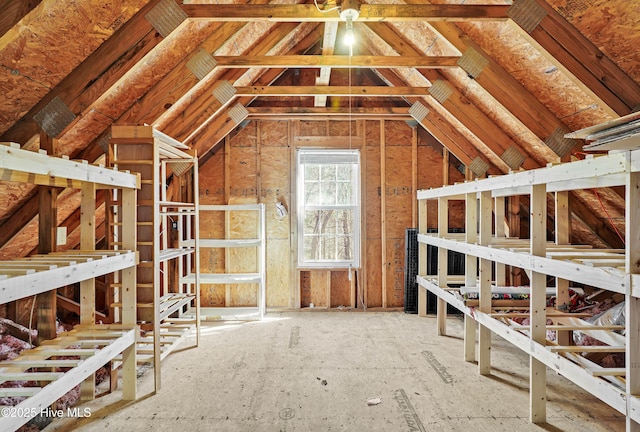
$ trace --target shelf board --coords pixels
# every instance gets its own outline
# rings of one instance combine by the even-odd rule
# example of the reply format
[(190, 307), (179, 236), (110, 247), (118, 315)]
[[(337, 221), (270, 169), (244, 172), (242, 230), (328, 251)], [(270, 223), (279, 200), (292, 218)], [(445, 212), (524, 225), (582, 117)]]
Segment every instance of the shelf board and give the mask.
[(175, 208), (181, 208), (194, 209), (196, 204), (192, 203), (182, 202), (168, 201), (159, 201), (159, 203), (160, 207)]
[(96, 371), (119, 355), (126, 349), (135, 344), (137, 329), (133, 326), (120, 326), (119, 330), (115, 333), (113, 326), (82, 325), (69, 332), (62, 333), (60, 338), (49, 341), (47, 345), (26, 351), (20, 356), (13, 360), (0, 363), (0, 381), (8, 381), (15, 380), (15, 373), (34, 375), (24, 381), (38, 381), (41, 373), (29, 374), (28, 370), (35, 367), (56, 367), (50, 362), (59, 362), (64, 360), (48, 360), (52, 346), (64, 349), (75, 342), (83, 342), (83, 333), (89, 332), (93, 335), (111, 339), (110, 343), (95, 351), (90, 355), (82, 360), (65, 360), (69, 362), (76, 362), (62, 367), (72, 367), (60, 376), (45, 377), (49, 383), (41, 388), (31, 388), (23, 389), (27, 398), (14, 407), (25, 415), (10, 417), (0, 417), (0, 430), (15, 430), (27, 422), (39, 412), (41, 408), (50, 405), (78, 385)]
[(139, 179), (138, 175), (89, 164), (85, 161), (75, 161), (64, 158), (53, 157), (43, 153), (30, 151), (21, 149), (19, 145), (13, 143), (9, 145), (0, 145), (0, 170), (3, 180), (49, 186), (54, 186), (80, 188), (83, 183), (96, 183), (99, 188), (111, 188), (115, 187), (132, 188), (139, 188)]
[(194, 253), (194, 249), (181, 248), (179, 249), (168, 249), (161, 251), (158, 258), (159, 262), (162, 262), (177, 258)]
[[(225, 248), (258, 247), (262, 244), (260, 239), (205, 239), (199, 238), (199, 248)], [(181, 242), (181, 245), (191, 247), (195, 246), (195, 240), (188, 240)]]
[[(200, 284), (229, 284), (260, 283), (261, 277), (259, 273), (239, 273), (231, 274), (227, 273), (205, 274), (201, 273), (199, 277)], [(180, 283), (195, 283), (195, 274), (190, 274), (180, 278)]]
[[(515, 251), (508, 242), (499, 245), (495, 243), (489, 246), (468, 243), (447, 237), (437, 237), (432, 235), (418, 234), (418, 242), (440, 247), (464, 254), (472, 255), (504, 264), (542, 273), (624, 294), (626, 293), (627, 279), (623, 270), (612, 267), (593, 266), (588, 262), (580, 262), (569, 259), (563, 259), (554, 254), (554, 245), (549, 245), (549, 249), (545, 256), (532, 256), (523, 248)], [(584, 253), (585, 247), (578, 245), (573, 250), (577, 253)], [(568, 251), (572, 246), (561, 246), (563, 251)]]
[(175, 312), (179, 310), (185, 305), (191, 302), (195, 298), (195, 294), (175, 293), (171, 293), (173, 294), (168, 294), (160, 298), (159, 309), (160, 316), (160, 320), (163, 320), (168, 317)]
[[(6, 303), (61, 287), (107, 274), (127, 268), (135, 266), (137, 262), (137, 252), (123, 251), (101, 251), (77, 253), (55, 253), (44, 255), (39, 255), (15, 260), (16, 263), (24, 264), (33, 263), (33, 273), (18, 275), (6, 275), (0, 268), (0, 304)], [(42, 264), (49, 264), (54, 268), (44, 269)], [(13, 261), (6, 261), (2, 263), (10, 266)]]
[[(249, 306), (247, 307), (200, 307), (200, 313), (201, 321), (225, 321), (232, 320), (236, 321), (253, 320), (261, 320), (260, 308), (256, 306)], [(186, 314), (195, 317), (195, 311), (190, 310), (186, 312)]]

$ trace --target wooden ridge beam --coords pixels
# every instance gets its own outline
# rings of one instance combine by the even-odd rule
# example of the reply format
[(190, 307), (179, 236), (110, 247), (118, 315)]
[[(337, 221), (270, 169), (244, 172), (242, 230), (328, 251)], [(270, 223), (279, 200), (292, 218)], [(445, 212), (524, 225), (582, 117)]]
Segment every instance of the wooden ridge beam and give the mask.
[(572, 80), (583, 90), (601, 102), (604, 108), (614, 115), (622, 116), (631, 113), (640, 102), (640, 85), (636, 82), (557, 12), (545, 0), (527, 0), (527, 2), (540, 11), (540, 22), (532, 29), (523, 29), (517, 19), (511, 21), (527, 41), (538, 47), (543, 55), (547, 56), (552, 62), (565, 71)]
[(458, 67), (459, 56), (372, 56), (356, 55), (352, 56), (338, 55), (293, 55), (267, 56), (215, 56), (217, 67), (232, 68), (266, 67), (297, 68), (312, 68), (321, 67), (344, 68), (399, 68), (403, 67), (420, 68), (454, 68)]
[[(278, 5), (274, 4), (250, 6), (231, 4), (182, 4), (182, 8), (190, 19), (225, 21), (315, 22), (340, 21), (339, 10), (327, 11), (322, 11), (312, 4)], [(456, 5), (452, 4), (406, 5), (384, 5), (360, 4), (358, 22), (403, 21), (492, 21), (508, 19), (507, 12), (509, 6), (503, 5)]]
[(268, 86), (248, 86), (236, 87), (237, 95), (240, 96), (311, 96), (318, 95), (371, 97), (378, 96), (384, 97), (395, 96), (424, 96), (429, 95), (429, 87), (414, 87), (404, 86), (400, 87), (390, 86), (276, 86), (270, 85)]

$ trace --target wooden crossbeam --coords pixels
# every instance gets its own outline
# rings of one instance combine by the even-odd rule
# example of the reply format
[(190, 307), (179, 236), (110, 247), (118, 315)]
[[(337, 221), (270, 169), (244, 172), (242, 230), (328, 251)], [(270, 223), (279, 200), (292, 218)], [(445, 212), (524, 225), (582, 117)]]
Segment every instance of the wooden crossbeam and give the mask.
[(243, 86), (236, 88), (238, 96), (307, 96), (320, 95), (343, 96), (358, 96), (367, 97), (380, 96), (384, 97), (395, 96), (424, 96), (429, 95), (429, 87), (401, 87), (379, 86), (277, 86)]
[[(508, 5), (455, 5), (451, 4), (423, 5), (382, 5), (360, 4), (358, 22), (374, 22), (431, 21), (486, 21), (507, 20)], [(231, 4), (184, 4), (180, 5), (190, 19), (222, 21), (246, 21), (297, 22), (316, 22), (341, 21), (339, 11), (325, 12), (320, 10), (313, 4), (279, 5), (272, 4), (266, 5), (251, 5), (251, 6)]]
[(279, 56), (216, 56), (217, 67), (232, 68), (266, 67), (301, 68), (329, 67), (338, 68), (401, 68), (405, 67), (416, 68), (455, 68), (460, 57), (456, 56), (377, 56), (359, 55), (355, 56), (333, 55), (283, 55)]

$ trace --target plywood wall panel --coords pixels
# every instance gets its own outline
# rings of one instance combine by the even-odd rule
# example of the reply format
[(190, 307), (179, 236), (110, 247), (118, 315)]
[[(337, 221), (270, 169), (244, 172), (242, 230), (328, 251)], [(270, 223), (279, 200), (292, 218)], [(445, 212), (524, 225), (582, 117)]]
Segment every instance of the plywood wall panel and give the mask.
[(412, 150), (410, 146), (404, 145), (387, 145), (385, 151), (386, 172), (385, 185), (386, 212), (385, 216), (386, 256), (386, 289), (387, 307), (401, 307), (404, 302), (404, 247), (406, 228), (412, 228), (412, 206), (413, 202), (412, 183)]
[[(261, 194), (260, 201), (265, 204), (267, 245), (266, 249), (267, 257), (267, 284), (266, 289), (267, 307), (289, 307), (293, 289), (289, 284), (291, 267), (290, 252), (290, 213), (291, 207), (289, 170), (290, 172), (290, 151), (286, 142), (281, 139), (275, 139), (266, 146), (262, 146), (267, 137), (273, 136), (269, 130), (274, 122), (267, 122), (260, 125), (260, 188)], [(286, 215), (281, 218), (277, 211), (275, 203), (281, 203), (287, 211)], [(279, 133), (286, 132), (287, 128), (280, 128)]]
[(286, 121), (260, 121), (259, 132), (259, 142), (262, 147), (289, 147), (288, 138), (288, 129), (289, 123)]
[(309, 303), (313, 303), (315, 307), (327, 307), (327, 287), (331, 282), (330, 272), (325, 270), (311, 270), (309, 273)]
[(366, 205), (365, 213), (367, 230), (365, 234), (367, 238), (381, 238), (380, 228), (381, 224), (381, 194), (380, 171), (380, 148), (371, 146), (366, 148), (364, 156), (366, 159), (366, 168), (364, 189)]
[(367, 241), (366, 257), (367, 261), (366, 276), (366, 286), (363, 287), (367, 294), (367, 307), (382, 307), (382, 272), (381, 268), (382, 256), (382, 242), (380, 238), (368, 238)]
[(225, 307), (225, 286), (221, 285), (210, 285), (203, 284), (201, 287), (201, 307)]
[(229, 204), (254, 203), (258, 203), (257, 166), (257, 156), (255, 147), (237, 146), (231, 146), (230, 164), (228, 168), (230, 172), (229, 199)]
[(290, 286), (290, 244), (289, 239), (268, 238), (267, 243), (267, 267), (266, 301), (267, 307), (274, 307), (278, 308), (291, 307), (291, 301), (293, 293), (293, 287)]
[(413, 134), (412, 129), (405, 121), (387, 121), (384, 122), (385, 132), (385, 141), (387, 146), (411, 146), (413, 138), (412, 137)]
[(299, 122), (299, 136), (324, 136), (328, 135), (328, 126), (326, 121), (309, 121), (305, 120)]
[(365, 145), (370, 146), (379, 147), (380, 143), (380, 125), (379, 121), (368, 120), (364, 122)]
[[(380, 150), (379, 143), (375, 144), (373, 140), (379, 138), (379, 122), (367, 122), (366, 128), (367, 145), (364, 152), (366, 168), (364, 189), (366, 206), (366, 231), (362, 234), (366, 241), (366, 267), (364, 271), (366, 275), (366, 286), (361, 287), (367, 291), (367, 307), (378, 307), (382, 306), (381, 245), (381, 204), (380, 161)], [(377, 133), (370, 133), (373, 128)]]
[(223, 151), (217, 151), (208, 159), (206, 163), (199, 167), (199, 201), (201, 205), (224, 204), (225, 197), (224, 196), (225, 189), (224, 188), (225, 164)]
[(332, 308), (339, 307), (350, 307), (351, 303), (351, 282), (348, 277), (348, 271), (333, 271), (331, 274), (331, 297), (330, 299)]

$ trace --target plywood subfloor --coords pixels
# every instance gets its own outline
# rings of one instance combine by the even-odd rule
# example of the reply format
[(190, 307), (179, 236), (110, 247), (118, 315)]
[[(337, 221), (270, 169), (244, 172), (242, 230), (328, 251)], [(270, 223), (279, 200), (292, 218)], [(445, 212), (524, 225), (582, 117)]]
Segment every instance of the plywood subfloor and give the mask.
[[(435, 336), (436, 317), (420, 318), (400, 312), (285, 312), (268, 314), (264, 321), (247, 323), (211, 323), (203, 326), (201, 347), (173, 353), (163, 363), (163, 389), (157, 394), (126, 406), (104, 407), (114, 394), (83, 406), (92, 407), (92, 417), (79, 421), (68, 419), (56, 420), (46, 431), (202, 431), (230, 432), (255, 431), (509, 431), (558, 431), (605, 432), (624, 431), (624, 417), (556, 374), (548, 373), (548, 424), (539, 426), (528, 423), (528, 357), (498, 338), (493, 341), (493, 373), (487, 377), (477, 375), (477, 365), (463, 362), (462, 321), (452, 316), (448, 324), (451, 337)], [(140, 390), (143, 395), (151, 389), (152, 375), (147, 373), (140, 380)], [(367, 399), (381, 397), (380, 405), (368, 406)]]

